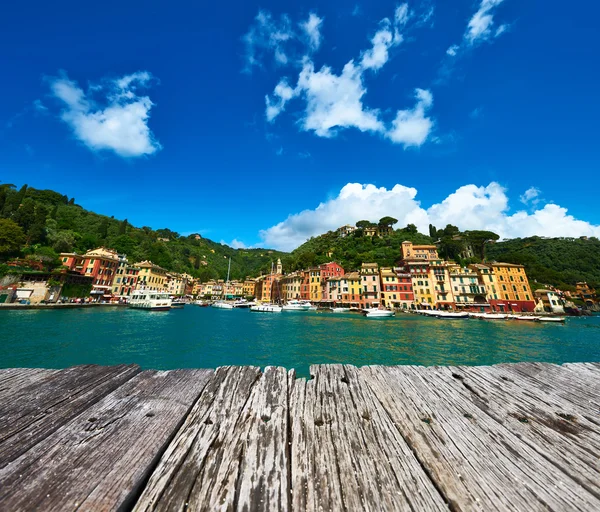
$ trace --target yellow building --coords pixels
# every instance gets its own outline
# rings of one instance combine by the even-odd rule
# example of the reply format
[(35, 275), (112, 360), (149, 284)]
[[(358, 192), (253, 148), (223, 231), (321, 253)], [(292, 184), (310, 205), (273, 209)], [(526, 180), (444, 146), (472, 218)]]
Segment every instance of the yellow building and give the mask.
[(402, 256), (403, 260), (414, 260), (412, 259), (429, 261), (432, 260), (439, 260), (437, 249), (436, 245), (414, 245), (411, 241), (406, 241), (402, 243)]
[(395, 307), (400, 303), (400, 286), (397, 274), (392, 267), (382, 267), (380, 270), (381, 301), (382, 306)]
[(167, 274), (166, 270), (154, 264), (150, 261), (145, 261), (135, 264), (135, 267), (140, 269), (138, 280), (138, 285), (147, 289), (155, 291), (167, 291)]
[(246, 279), (243, 283), (243, 296), (246, 297), (253, 297), (255, 296), (255, 292), (256, 282), (254, 279)]
[(297, 300), (300, 299), (300, 295), (303, 278), (302, 273), (298, 272), (296, 272), (286, 275), (281, 278), (279, 283), (281, 296), (283, 301)]
[(309, 271), (309, 301), (313, 302), (322, 300), (321, 277), (321, 270), (318, 268), (310, 268)]
[(447, 261), (439, 259), (429, 260), (429, 274), (430, 280), (433, 286), (433, 301), (437, 309), (449, 309), (454, 307), (455, 300), (453, 293), (448, 265)]
[[(498, 285), (498, 301), (494, 301), (497, 308), (501, 311), (533, 311), (535, 307), (535, 300), (530, 287), (523, 265), (493, 262), (489, 264), (495, 275), (495, 278)], [(493, 302), (488, 299), (491, 305)]]

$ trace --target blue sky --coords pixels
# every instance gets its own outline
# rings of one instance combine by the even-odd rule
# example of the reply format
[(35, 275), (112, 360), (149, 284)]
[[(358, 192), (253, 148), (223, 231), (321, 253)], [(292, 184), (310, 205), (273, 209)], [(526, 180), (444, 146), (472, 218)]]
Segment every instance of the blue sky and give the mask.
[(181, 233), (196, 233), (237, 246), (264, 246), (292, 249), (308, 237), (363, 218), (376, 220), (387, 214), (425, 229), (430, 221), (440, 227), (450, 222), (464, 229), (490, 228), (507, 237), (600, 235), (598, 126), (600, 69), (596, 63), (599, 47), (595, 24), (600, 7), (590, 4), (505, 0), (445, 2), (234, 2), (103, 2), (101, 8), (76, 2), (12, 4), (3, 6), (0, 21), (0, 59), (4, 70), (0, 103), (0, 181), (58, 190), (87, 208), (154, 228), (168, 227)]

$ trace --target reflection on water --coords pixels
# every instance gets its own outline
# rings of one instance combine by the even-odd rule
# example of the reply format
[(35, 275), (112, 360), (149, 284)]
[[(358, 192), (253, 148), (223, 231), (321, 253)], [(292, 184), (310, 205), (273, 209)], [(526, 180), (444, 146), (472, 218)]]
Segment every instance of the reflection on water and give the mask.
[(162, 312), (122, 309), (91, 309), (52, 311), (0, 311), (1, 350), (0, 367), (60, 367), (88, 363), (103, 364), (136, 363), (145, 368), (164, 369), (229, 365), (278, 365), (296, 369), (300, 375), (308, 375), (308, 365), (321, 363), (447, 365), (474, 365), (524, 361), (570, 362), (579, 361), (600, 361), (600, 318), (570, 318), (565, 325), (508, 321), (446, 320), (402, 314), (395, 318), (374, 320), (351, 314), (303, 313), (258, 314), (243, 310), (224, 310), (188, 306), (183, 310)]

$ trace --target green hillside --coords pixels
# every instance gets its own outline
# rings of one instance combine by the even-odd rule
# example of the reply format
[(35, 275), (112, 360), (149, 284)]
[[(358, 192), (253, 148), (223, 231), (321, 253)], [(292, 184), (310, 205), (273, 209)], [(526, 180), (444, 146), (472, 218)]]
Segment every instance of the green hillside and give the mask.
[(204, 238), (197, 239), (194, 235), (185, 237), (167, 229), (152, 230), (148, 227), (135, 227), (130, 225), (126, 219), (120, 220), (91, 212), (76, 204), (74, 199), (50, 190), (38, 190), (25, 185), (17, 191), (13, 185), (3, 184), (0, 188), (0, 262), (17, 257), (32, 261), (42, 261), (46, 267), (59, 266), (57, 255), (61, 252), (75, 251), (81, 253), (100, 246), (104, 246), (126, 254), (131, 262), (150, 260), (168, 270), (188, 273), (203, 280), (226, 277), (228, 260), (231, 256), (231, 279), (237, 279), (270, 271), (271, 262), (285, 253), (263, 249), (235, 249)]
[(521, 239), (513, 239), (498, 243), (489, 245), (486, 252), (488, 259), (525, 265), (530, 280), (536, 280), (540, 283), (550, 284), (564, 288), (570, 288), (580, 281), (586, 281), (596, 288), (600, 288), (600, 241), (596, 238), (553, 238), (532, 237)]
[(402, 242), (408, 240), (418, 244), (432, 244), (432, 238), (417, 232), (416, 227), (408, 225), (406, 228), (394, 230), (389, 236), (380, 237), (365, 236), (361, 230), (341, 238), (337, 232), (329, 232), (325, 234), (311, 239), (293, 251), (289, 256), (284, 259), (284, 266), (293, 270), (334, 260), (340, 263), (345, 269), (352, 270), (359, 269), (362, 262), (375, 262), (382, 266), (392, 266), (398, 263), (401, 257), (400, 248)]
[[(498, 236), (484, 231), (473, 231), (461, 233), (456, 227), (450, 225), (441, 230), (431, 226), (429, 231), (436, 236), (430, 237), (417, 232), (414, 226), (396, 230), (391, 234), (382, 238), (365, 236), (361, 229), (344, 238), (332, 232), (313, 238), (292, 252), (284, 261), (292, 269), (304, 267), (333, 260), (340, 262), (345, 269), (359, 269), (361, 262), (375, 262), (382, 266), (392, 266), (401, 259), (401, 243), (406, 240), (416, 243), (430, 244), (437, 240), (441, 257), (456, 260), (463, 264), (480, 262), (481, 258), (477, 256), (467, 260), (461, 259), (459, 254), (464, 248), (465, 243), (470, 243), (476, 254), (483, 251), (482, 234), (490, 241)], [(524, 239), (517, 239), (485, 244), (485, 256), (487, 261), (500, 261), (525, 265), (527, 273), (534, 287), (548, 284), (572, 290), (578, 281), (586, 281), (595, 287), (600, 289), (600, 241), (596, 238), (550, 238), (532, 237)]]

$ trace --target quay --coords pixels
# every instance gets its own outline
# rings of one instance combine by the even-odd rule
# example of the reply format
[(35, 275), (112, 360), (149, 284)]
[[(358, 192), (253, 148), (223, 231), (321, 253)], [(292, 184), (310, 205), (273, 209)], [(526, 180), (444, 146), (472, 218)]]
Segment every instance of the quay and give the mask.
[(412, 510), (600, 510), (600, 363), (547, 364), (519, 363), (481, 367), (448, 367), (319, 365), (310, 368), (311, 379), (297, 378), (294, 371), (278, 367), (222, 367), (212, 370), (141, 371), (136, 365), (74, 367), (62, 370), (12, 368), (0, 370), (0, 510), (308, 510)]

